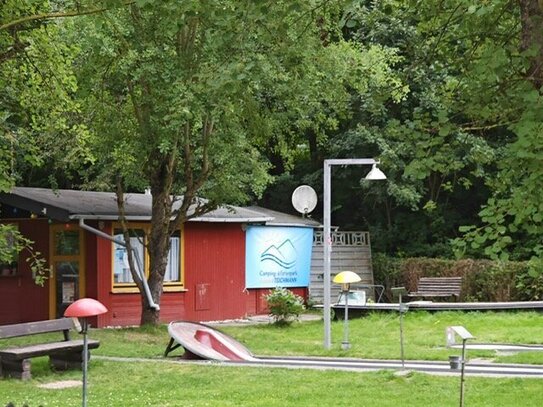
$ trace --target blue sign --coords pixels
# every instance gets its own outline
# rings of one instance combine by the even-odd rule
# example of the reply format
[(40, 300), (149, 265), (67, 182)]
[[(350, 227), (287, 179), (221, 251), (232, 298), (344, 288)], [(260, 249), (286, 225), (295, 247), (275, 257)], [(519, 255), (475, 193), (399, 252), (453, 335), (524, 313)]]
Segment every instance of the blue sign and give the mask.
[(295, 227), (249, 226), (246, 231), (246, 288), (301, 287), (309, 287), (311, 257), (313, 238), (313, 228)]

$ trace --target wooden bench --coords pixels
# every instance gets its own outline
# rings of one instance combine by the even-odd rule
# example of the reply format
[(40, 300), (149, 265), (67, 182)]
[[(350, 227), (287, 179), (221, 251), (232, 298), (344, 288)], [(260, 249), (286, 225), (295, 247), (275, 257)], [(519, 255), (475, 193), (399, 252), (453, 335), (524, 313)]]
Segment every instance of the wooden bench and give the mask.
[[(83, 347), (83, 340), (70, 340), (70, 331), (74, 326), (73, 321), (67, 317), (60, 319), (0, 326), (0, 339), (20, 337), (57, 332), (63, 332), (63, 341), (49, 342), (24, 346), (14, 346), (0, 350), (0, 375), (22, 379), (31, 379), (31, 357), (49, 356), (50, 364), (57, 370), (63, 370), (82, 367)], [(88, 348), (93, 349), (99, 347), (99, 341), (93, 340), (88, 340)]]
[(424, 298), (437, 297), (453, 297), (458, 298), (460, 295), (462, 283), (462, 277), (421, 277), (418, 282), (417, 287), (417, 291), (407, 294), (411, 297), (420, 297)]

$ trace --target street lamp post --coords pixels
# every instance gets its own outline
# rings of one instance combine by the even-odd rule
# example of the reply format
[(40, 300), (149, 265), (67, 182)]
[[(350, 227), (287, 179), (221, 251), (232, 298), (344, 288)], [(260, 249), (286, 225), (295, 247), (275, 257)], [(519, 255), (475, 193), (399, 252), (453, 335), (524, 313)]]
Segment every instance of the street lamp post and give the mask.
[(84, 345), (82, 359), (83, 357), (82, 371), (83, 369), (82, 392), (82, 407), (87, 407), (87, 381), (88, 359), (88, 345), (87, 334), (89, 326), (88, 318), (103, 314), (107, 312), (107, 308), (103, 304), (96, 300), (91, 298), (82, 298), (71, 304), (65, 311), (64, 316), (72, 318), (78, 318), (81, 328), (80, 332), (83, 336), (83, 341)]
[(408, 304), (403, 304), (402, 299), (402, 295), (407, 295), (407, 290), (403, 287), (392, 287), (391, 290), (394, 296), (398, 296), (399, 300), (399, 306), (400, 328), (400, 351), (402, 366), (403, 370), (405, 367), (404, 342), (403, 329), (403, 315), (408, 309)]
[(375, 166), (379, 163), (375, 160), (366, 158), (362, 159), (353, 158), (355, 159), (332, 159), (324, 160), (323, 216), (324, 228), (324, 248), (323, 252), (324, 268), (324, 301), (323, 308), (324, 330), (324, 349), (331, 349), (331, 260), (331, 249), (332, 245), (331, 226), (331, 167), (335, 165), (347, 166), (350, 165), (372, 165), (372, 168), (365, 178), (369, 180), (383, 180), (387, 177)]

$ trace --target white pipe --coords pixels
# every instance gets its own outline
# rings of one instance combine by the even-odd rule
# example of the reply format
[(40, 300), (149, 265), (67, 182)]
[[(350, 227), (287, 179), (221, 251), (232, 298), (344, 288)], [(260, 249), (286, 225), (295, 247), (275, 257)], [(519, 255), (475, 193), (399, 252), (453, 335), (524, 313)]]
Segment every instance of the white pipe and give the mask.
[[(148, 301), (149, 307), (156, 310), (160, 310), (160, 306), (154, 302), (148, 284), (147, 280), (144, 273), (143, 266), (134, 248), (132, 248), (132, 251), (136, 260), (145, 295)], [(79, 217), (79, 226), (83, 229), (88, 231), (98, 236), (113, 242), (122, 246), (126, 248), (126, 243), (122, 240), (116, 239), (110, 235), (105, 233), (86, 224), (85, 223), (85, 217)]]

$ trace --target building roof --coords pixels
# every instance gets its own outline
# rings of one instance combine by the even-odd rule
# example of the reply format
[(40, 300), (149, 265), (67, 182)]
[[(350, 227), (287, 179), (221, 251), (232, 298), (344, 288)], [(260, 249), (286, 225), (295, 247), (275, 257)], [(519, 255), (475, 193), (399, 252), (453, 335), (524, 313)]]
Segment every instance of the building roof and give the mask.
[[(66, 221), (76, 219), (91, 219), (114, 220), (118, 219), (118, 211), (115, 192), (80, 191), (76, 190), (56, 190), (41, 188), (15, 187), (8, 193), (0, 193), (0, 202), (24, 210), (59, 221)], [(198, 217), (194, 217), (189, 221), (210, 222), (232, 222), (313, 227), (318, 227), (318, 223), (310, 220), (258, 207), (222, 206), (214, 210)], [(126, 193), (125, 198), (125, 212), (128, 220), (148, 221), (151, 217), (151, 206), (152, 198), (150, 194)], [(177, 206), (181, 202), (177, 201)]]
[(303, 226), (305, 227), (309, 226), (317, 228), (322, 226), (319, 222), (307, 217), (302, 217), (281, 212), (269, 209), (256, 206), (249, 206), (245, 208), (254, 211), (273, 218), (272, 220), (266, 222), (267, 225), (280, 226)]

